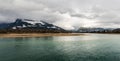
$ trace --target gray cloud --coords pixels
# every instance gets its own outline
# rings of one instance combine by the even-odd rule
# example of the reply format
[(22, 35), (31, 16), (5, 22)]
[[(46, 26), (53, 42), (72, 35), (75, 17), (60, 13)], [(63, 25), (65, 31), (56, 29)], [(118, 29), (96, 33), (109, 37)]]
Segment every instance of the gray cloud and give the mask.
[(120, 27), (120, 14), (120, 10), (119, 6), (120, 0), (0, 0), (0, 21), (3, 22), (9, 22), (13, 21), (17, 18), (23, 18), (39, 20), (43, 20), (47, 22), (52, 23), (59, 26), (64, 28), (67, 29), (75, 29), (82, 26), (87, 27)]

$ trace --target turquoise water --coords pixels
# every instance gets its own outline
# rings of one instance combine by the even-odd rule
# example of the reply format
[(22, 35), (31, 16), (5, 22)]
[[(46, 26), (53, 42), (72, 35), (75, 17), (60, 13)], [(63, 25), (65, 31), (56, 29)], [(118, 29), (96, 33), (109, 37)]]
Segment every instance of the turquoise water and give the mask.
[(87, 34), (89, 35), (79, 36), (58, 36), (42, 37), (24, 38), (0, 38), (0, 61), (120, 61), (120, 35), (110, 34)]

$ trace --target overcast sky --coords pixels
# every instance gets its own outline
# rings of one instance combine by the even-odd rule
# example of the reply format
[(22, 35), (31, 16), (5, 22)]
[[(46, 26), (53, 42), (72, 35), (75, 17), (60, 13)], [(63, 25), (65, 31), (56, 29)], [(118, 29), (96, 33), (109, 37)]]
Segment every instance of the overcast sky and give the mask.
[(0, 0), (0, 22), (8, 22), (15, 21), (16, 18), (34, 19), (37, 20), (43, 20), (47, 22), (51, 23), (66, 29), (75, 29), (79, 27), (120, 27), (120, 0)]

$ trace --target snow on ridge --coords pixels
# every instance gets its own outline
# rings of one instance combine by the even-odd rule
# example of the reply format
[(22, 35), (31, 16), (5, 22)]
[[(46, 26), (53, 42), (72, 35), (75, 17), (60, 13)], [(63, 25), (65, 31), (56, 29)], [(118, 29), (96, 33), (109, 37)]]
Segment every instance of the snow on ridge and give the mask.
[(23, 22), (25, 22), (35, 25), (36, 23), (40, 23), (40, 24), (44, 25), (46, 24), (41, 21), (36, 21), (32, 20), (22, 19)]

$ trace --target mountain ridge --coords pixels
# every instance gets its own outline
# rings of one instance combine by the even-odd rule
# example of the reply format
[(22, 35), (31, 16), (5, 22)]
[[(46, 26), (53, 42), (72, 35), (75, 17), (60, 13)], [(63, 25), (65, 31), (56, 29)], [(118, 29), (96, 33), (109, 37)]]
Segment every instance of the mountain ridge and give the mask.
[(44, 21), (38, 21), (27, 19), (18, 19), (20, 18), (16, 19), (16, 21), (11, 23), (4, 23), (0, 24), (1, 34), (2, 32), (3, 31), (7, 33), (12, 33), (10, 32), (15, 33), (55, 33), (53, 32), (58, 33), (68, 32), (62, 28), (52, 24), (48, 23)]

